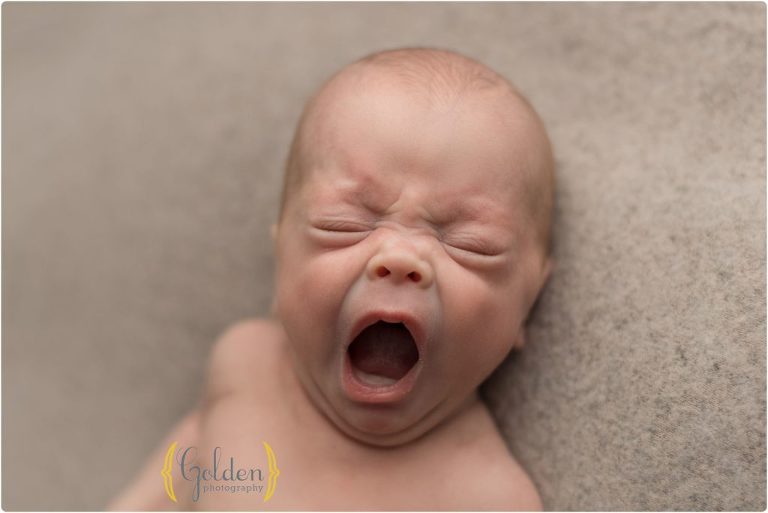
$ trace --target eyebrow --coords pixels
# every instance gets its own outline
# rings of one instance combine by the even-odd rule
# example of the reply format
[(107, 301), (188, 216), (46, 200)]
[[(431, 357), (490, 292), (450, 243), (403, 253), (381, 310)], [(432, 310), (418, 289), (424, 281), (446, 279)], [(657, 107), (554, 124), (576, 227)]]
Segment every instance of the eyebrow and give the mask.
[(332, 186), (336, 196), (340, 200), (358, 204), (372, 213), (378, 214), (382, 214), (388, 207), (386, 200), (381, 200), (383, 192), (386, 188), (386, 179), (378, 174), (365, 168), (355, 167), (348, 161), (345, 165), (354, 170), (354, 176), (335, 181)]
[[(497, 202), (474, 190), (450, 194), (451, 198), (431, 195), (422, 206), (427, 215), (429, 222), (437, 227), (444, 227), (460, 223), (472, 223), (489, 224), (495, 227), (515, 231), (513, 224)], [(388, 198), (382, 197), (387, 184), (386, 178), (368, 168), (359, 166), (357, 162), (348, 157), (342, 165), (355, 171), (354, 176), (335, 180), (333, 184), (325, 184), (333, 191), (337, 200), (355, 204), (375, 215), (384, 214), (389, 206)]]
[(361, 179), (360, 177), (352, 178), (346, 177), (340, 178), (335, 178), (322, 184), (319, 191), (319, 197), (322, 203), (326, 206), (338, 205), (342, 203), (356, 205), (369, 211), (376, 214), (381, 213), (377, 207), (370, 202), (371, 193), (381, 186), (374, 177), (367, 176)]
[(497, 224), (496, 221), (504, 218), (502, 211), (494, 202), (479, 200), (472, 197), (468, 197), (464, 196), (462, 200), (457, 202), (446, 201), (444, 202), (438, 202), (438, 210), (431, 212), (436, 221), (442, 224), (450, 224), (458, 222), (473, 222)]

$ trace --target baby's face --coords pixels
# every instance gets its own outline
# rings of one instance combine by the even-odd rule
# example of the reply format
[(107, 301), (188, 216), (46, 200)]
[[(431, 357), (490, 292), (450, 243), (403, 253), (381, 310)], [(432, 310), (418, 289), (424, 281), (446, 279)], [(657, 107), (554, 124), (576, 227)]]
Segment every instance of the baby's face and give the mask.
[(318, 115), (307, 141), (309, 156), (300, 187), (292, 193), (277, 231), (277, 308), (289, 337), (299, 379), (313, 401), (342, 431), (363, 442), (393, 446), (416, 438), (459, 409), (520, 339), (525, 318), (547, 274), (547, 262), (526, 202), (523, 176), (536, 161), (540, 136), (528, 112), (508, 98), (498, 100), (478, 92), (457, 101), (429, 103), (392, 80), (360, 88), (342, 87), (331, 95)]

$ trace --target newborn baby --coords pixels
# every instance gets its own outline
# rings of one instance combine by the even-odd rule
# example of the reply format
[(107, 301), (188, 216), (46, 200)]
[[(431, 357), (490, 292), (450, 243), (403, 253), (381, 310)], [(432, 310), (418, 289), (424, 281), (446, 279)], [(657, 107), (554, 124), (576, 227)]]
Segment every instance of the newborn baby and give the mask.
[[(277, 260), (274, 319), (246, 320), (229, 329), (216, 343), (211, 356), (207, 384), (200, 407), (184, 419), (153, 456), (142, 475), (111, 506), (116, 509), (463, 510), (537, 510), (542, 507), (535, 486), (508, 451), (476, 389), (509, 353), (525, 343), (525, 321), (551, 269), (548, 247), (552, 205), (553, 159), (544, 127), (531, 106), (506, 80), (474, 60), (443, 50), (403, 49), (373, 54), (346, 67), (329, 80), (306, 106), (289, 153), (280, 217), (273, 231)], [(264, 485), (260, 491), (214, 489), (217, 485), (251, 485)], [(167, 467), (172, 475), (171, 492), (160, 472)]]

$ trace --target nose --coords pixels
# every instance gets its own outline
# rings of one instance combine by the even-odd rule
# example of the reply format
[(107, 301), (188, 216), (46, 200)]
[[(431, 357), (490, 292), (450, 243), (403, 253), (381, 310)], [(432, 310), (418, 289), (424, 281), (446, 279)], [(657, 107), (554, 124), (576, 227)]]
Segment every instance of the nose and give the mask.
[(366, 270), (368, 278), (373, 281), (385, 279), (390, 280), (394, 283), (413, 283), (422, 288), (427, 288), (431, 286), (434, 279), (434, 275), (431, 265), (418, 255), (417, 251), (404, 241), (386, 244), (369, 260)]

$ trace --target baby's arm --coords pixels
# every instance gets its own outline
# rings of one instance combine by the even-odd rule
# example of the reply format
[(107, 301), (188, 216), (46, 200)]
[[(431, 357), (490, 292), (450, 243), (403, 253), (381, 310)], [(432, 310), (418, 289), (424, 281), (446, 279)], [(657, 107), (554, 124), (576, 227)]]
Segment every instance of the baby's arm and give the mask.
[[(251, 319), (234, 324), (217, 340), (212, 349), (206, 374), (206, 384), (200, 405), (180, 421), (152, 454), (143, 468), (133, 482), (122, 491), (107, 507), (111, 510), (180, 510), (189, 509), (182, 503), (173, 503), (166, 494), (160, 472), (163, 467), (165, 455), (169, 447), (175, 440), (180, 448), (201, 445), (202, 423), (211, 405), (215, 403), (216, 399), (242, 387), (252, 386), (253, 374), (252, 363), (264, 358), (263, 346), (258, 346), (254, 341), (278, 339), (278, 325), (271, 321)], [(181, 501), (181, 496), (190, 496), (184, 488), (190, 484), (183, 480), (173, 480), (177, 498)], [(256, 358), (248, 358), (249, 354)]]
[(165, 455), (171, 443), (175, 441), (181, 446), (191, 446), (196, 445), (199, 435), (200, 414), (198, 409), (195, 409), (181, 420), (151, 455), (143, 468), (131, 484), (127, 487), (107, 506), (108, 510), (118, 511), (137, 510), (141, 511), (152, 510), (171, 510), (182, 509), (182, 505), (173, 503), (166, 494), (161, 476)]

